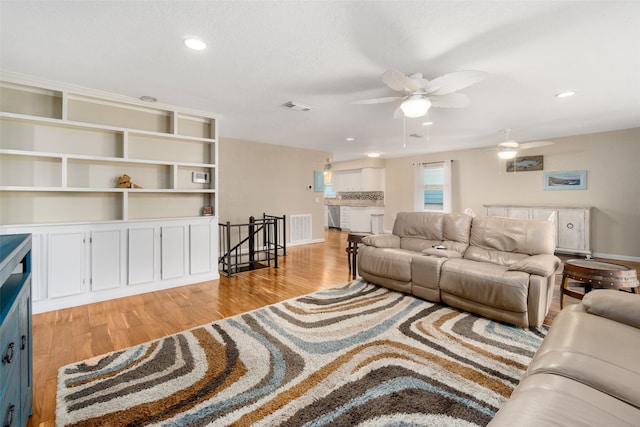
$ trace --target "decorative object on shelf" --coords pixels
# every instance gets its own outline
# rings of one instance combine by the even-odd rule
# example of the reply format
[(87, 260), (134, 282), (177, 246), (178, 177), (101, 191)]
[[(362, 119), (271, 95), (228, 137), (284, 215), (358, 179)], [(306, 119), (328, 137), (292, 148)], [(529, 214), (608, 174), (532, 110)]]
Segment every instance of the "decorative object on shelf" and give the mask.
[(580, 170), (578, 171), (554, 172), (548, 172), (544, 174), (544, 190), (585, 190), (587, 186), (586, 176), (587, 170)]
[(543, 170), (543, 155), (538, 155), (536, 156), (529, 156), (517, 157), (511, 160), (507, 160), (506, 165), (506, 172), (513, 172), (536, 171)]
[(125, 174), (119, 177), (118, 178), (118, 188), (142, 188), (142, 187), (138, 185), (131, 182), (131, 177)]
[(202, 208), (202, 216), (212, 216), (213, 214), (213, 208), (210, 206), (206, 206)]

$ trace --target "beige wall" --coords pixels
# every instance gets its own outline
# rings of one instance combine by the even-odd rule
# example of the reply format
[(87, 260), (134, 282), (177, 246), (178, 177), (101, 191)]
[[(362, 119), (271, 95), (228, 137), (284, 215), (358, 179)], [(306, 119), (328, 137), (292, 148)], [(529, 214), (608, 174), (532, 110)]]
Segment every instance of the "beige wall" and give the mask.
[(247, 223), (250, 216), (260, 217), (263, 212), (273, 215), (312, 214), (312, 240), (324, 240), (324, 193), (307, 188), (313, 185), (313, 170), (322, 170), (327, 158), (331, 157), (330, 153), (227, 138), (221, 138), (219, 146), (219, 212), (219, 222)]
[(543, 191), (543, 171), (507, 173), (505, 162), (498, 159), (495, 152), (482, 150), (466, 150), (386, 160), (385, 229), (390, 231), (397, 212), (413, 210), (413, 163), (453, 159), (453, 212), (461, 212), (466, 208), (472, 208), (477, 215), (484, 215), (486, 211), (482, 204), (497, 203), (572, 205), (592, 206), (591, 217), (591, 248), (596, 254), (640, 258), (640, 128), (551, 139), (554, 145), (527, 150), (522, 155), (544, 155), (544, 172), (555, 171), (587, 170), (587, 190), (561, 191)]

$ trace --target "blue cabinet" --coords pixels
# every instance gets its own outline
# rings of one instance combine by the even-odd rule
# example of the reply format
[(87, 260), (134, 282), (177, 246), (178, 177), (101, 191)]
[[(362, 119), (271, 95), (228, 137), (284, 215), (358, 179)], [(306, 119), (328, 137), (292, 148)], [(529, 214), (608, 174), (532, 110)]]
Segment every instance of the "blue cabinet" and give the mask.
[(26, 234), (18, 235), (0, 235), (0, 355), (1, 359), (0, 370), (0, 421), (3, 426), (26, 426), (32, 407), (33, 380), (32, 374), (31, 307), (31, 235)]

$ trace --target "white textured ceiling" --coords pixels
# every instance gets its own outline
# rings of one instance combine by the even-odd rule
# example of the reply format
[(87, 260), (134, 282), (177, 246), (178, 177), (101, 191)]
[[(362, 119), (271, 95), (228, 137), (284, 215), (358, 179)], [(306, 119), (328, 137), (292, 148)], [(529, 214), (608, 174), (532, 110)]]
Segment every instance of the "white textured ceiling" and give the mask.
[[(640, 126), (640, 2), (631, 1), (142, 1), (0, 1), (1, 70), (132, 96), (152, 95), (165, 103), (213, 112), (220, 117), (220, 136), (330, 151), (336, 161), (361, 158), (373, 150), (389, 157), (493, 145), (503, 140), (499, 130), (511, 127), (514, 140), (526, 141)], [(431, 109), (428, 118), (435, 123), (428, 130), (421, 125), (424, 119), (392, 119), (395, 104), (353, 105), (354, 100), (396, 95), (381, 83), (381, 74), (389, 68), (422, 73), (429, 79), (457, 70), (480, 70), (488, 73), (487, 79), (462, 91), (471, 97), (471, 106), (464, 109)], [(182, 41), (191, 35), (206, 41), (208, 49), (198, 52), (187, 49)], [(280, 105), (290, 100), (312, 108), (309, 112), (288, 111)], [(568, 99), (556, 99), (553, 94), (570, 89), (578, 94)], [(426, 138), (414, 139), (403, 135), (422, 133)]]

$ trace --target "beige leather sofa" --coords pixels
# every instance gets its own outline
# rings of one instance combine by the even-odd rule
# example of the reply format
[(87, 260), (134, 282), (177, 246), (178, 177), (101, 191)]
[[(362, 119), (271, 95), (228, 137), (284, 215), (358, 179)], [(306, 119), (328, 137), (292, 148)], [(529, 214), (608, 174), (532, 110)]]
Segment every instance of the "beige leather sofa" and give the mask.
[(489, 425), (493, 427), (502, 426), (608, 426), (640, 426), (640, 418), (640, 295), (608, 290), (596, 290), (587, 294), (581, 303), (568, 306), (555, 318), (549, 332), (536, 354), (523, 379)]
[[(431, 301), (440, 302), (490, 318), (524, 327), (541, 326), (551, 304), (555, 272), (560, 265), (560, 260), (554, 256), (555, 244), (552, 224), (545, 221), (522, 220), (492, 217), (471, 217), (467, 215), (414, 212), (406, 212), (397, 214), (392, 234), (366, 236), (358, 253), (358, 273), (366, 280), (388, 288), (412, 294)], [(439, 250), (433, 246), (443, 246)]]

